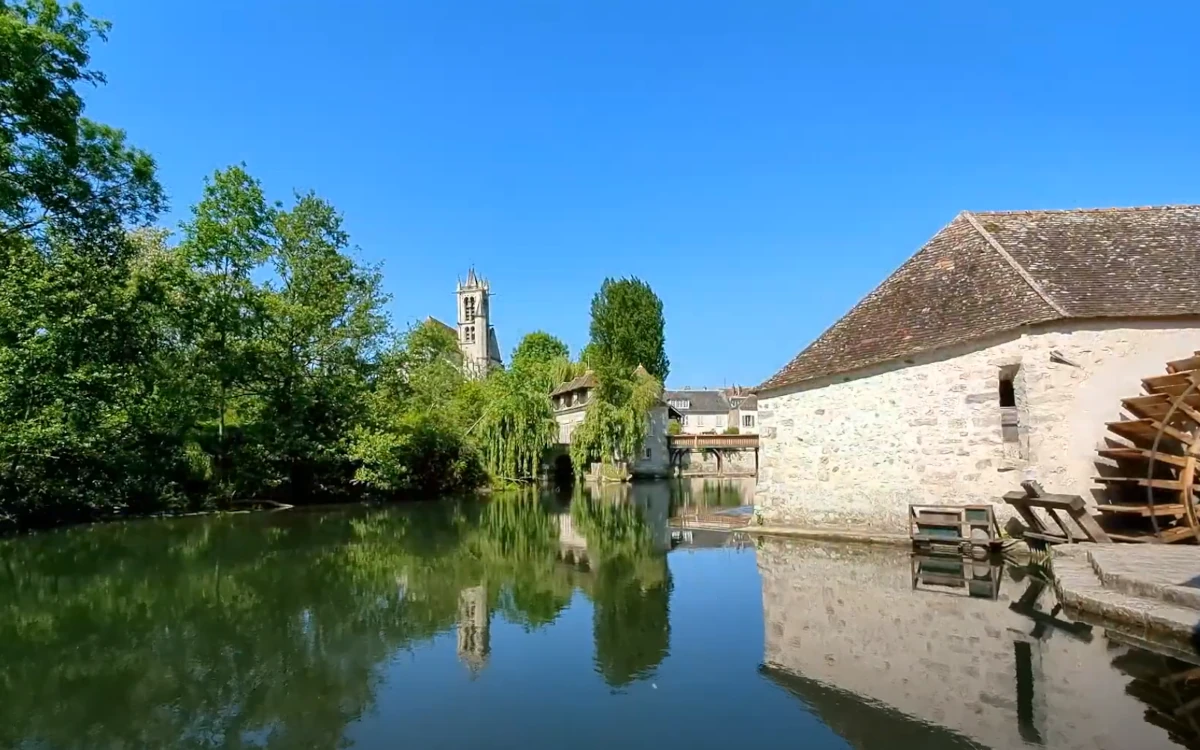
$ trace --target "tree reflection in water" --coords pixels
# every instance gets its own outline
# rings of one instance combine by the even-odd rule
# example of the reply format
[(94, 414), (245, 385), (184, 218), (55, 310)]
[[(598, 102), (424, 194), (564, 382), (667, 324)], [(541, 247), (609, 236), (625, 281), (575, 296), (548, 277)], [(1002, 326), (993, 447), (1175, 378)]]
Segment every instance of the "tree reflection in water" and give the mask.
[[(530, 494), (501, 495), (486, 504), (446, 502), (401, 508), (274, 513), (110, 524), (0, 541), (0, 746), (74, 748), (192, 747), (338, 747), (348, 724), (372, 708), (384, 665), (392, 655), (457, 627), (475, 627), (463, 648), (486, 660), (488, 623), (493, 614), (533, 631), (555, 622), (578, 589), (593, 602), (596, 669), (610, 685), (621, 686), (650, 675), (668, 652), (670, 580), (657, 529), (650, 528), (644, 502), (597, 497), (583, 488), (568, 507)], [(566, 564), (560, 549), (560, 518), (567, 513), (587, 543), (588, 565)]]

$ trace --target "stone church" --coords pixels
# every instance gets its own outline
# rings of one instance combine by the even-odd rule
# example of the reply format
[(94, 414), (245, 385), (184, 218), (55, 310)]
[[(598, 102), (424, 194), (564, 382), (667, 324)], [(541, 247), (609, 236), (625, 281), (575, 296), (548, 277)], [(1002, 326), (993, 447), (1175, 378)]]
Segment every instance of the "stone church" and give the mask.
[(1000, 496), (1027, 478), (1039, 480), (1049, 492), (1077, 494), (1091, 502), (1099, 495), (1097, 449), (1104, 446), (1105, 422), (1120, 419), (1121, 399), (1139, 388), (1142, 378), (1200, 349), (1200, 227), (1200, 205), (1149, 208), (961, 213), (879, 286), (759, 388), (760, 464), (756, 502), (765, 523), (904, 532), (910, 503), (1001, 503)]
[(503, 363), (499, 344), (490, 317), (490, 286), (487, 280), (477, 276), (471, 267), (465, 281), (459, 280), (456, 285), (457, 327), (452, 328), (433, 316), (427, 320), (442, 326), (455, 334), (462, 352), (464, 369), (474, 377), (482, 377), (492, 368), (501, 367)]

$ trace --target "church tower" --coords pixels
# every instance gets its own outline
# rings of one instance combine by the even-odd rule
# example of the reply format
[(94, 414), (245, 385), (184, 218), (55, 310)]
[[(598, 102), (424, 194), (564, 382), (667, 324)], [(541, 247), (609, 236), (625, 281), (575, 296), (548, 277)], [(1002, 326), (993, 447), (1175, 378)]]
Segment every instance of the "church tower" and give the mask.
[(458, 321), (457, 329), (459, 345), (464, 357), (464, 369), (477, 376), (485, 374), (489, 368), (502, 365), (497, 340), (490, 322), (490, 288), (487, 280), (478, 277), (471, 267), (465, 282), (459, 281), (457, 285)]

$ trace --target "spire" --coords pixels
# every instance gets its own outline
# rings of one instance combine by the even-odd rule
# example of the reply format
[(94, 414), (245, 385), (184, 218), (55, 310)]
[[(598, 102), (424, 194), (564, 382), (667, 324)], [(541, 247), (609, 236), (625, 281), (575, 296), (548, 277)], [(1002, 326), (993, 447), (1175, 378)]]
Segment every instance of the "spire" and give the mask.
[(469, 270), (468, 276), (466, 282), (466, 286), (476, 286), (478, 282), (473, 265)]

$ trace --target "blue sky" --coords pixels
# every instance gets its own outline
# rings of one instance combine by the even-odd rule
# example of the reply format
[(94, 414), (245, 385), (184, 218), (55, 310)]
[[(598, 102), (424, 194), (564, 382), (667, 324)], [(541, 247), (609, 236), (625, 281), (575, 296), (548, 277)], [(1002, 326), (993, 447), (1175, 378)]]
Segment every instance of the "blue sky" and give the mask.
[(473, 263), (494, 285), (493, 317), (505, 355), (524, 333), (545, 328), (578, 349), (586, 342), (590, 299), (605, 276), (638, 275), (664, 299), (671, 385), (757, 384), (771, 375), (891, 272), (959, 211), (1200, 202), (1200, 56), (1194, 44), (1200, 9), (1190, 3), (1026, 2), (892, 2), (528, 0), (393, 2), (248, 0), (195, 3), (96, 0), (87, 9), (115, 23), (108, 44), (96, 48), (95, 61), (110, 83), (88, 97), (90, 117), (125, 128), (134, 142), (155, 154), (173, 206), (163, 222), (174, 227), (198, 197), (205, 174), (240, 160), (281, 200), (295, 189), (313, 189), (339, 207), (362, 259), (382, 263), (397, 325), (430, 315), (452, 319), (454, 281)]

